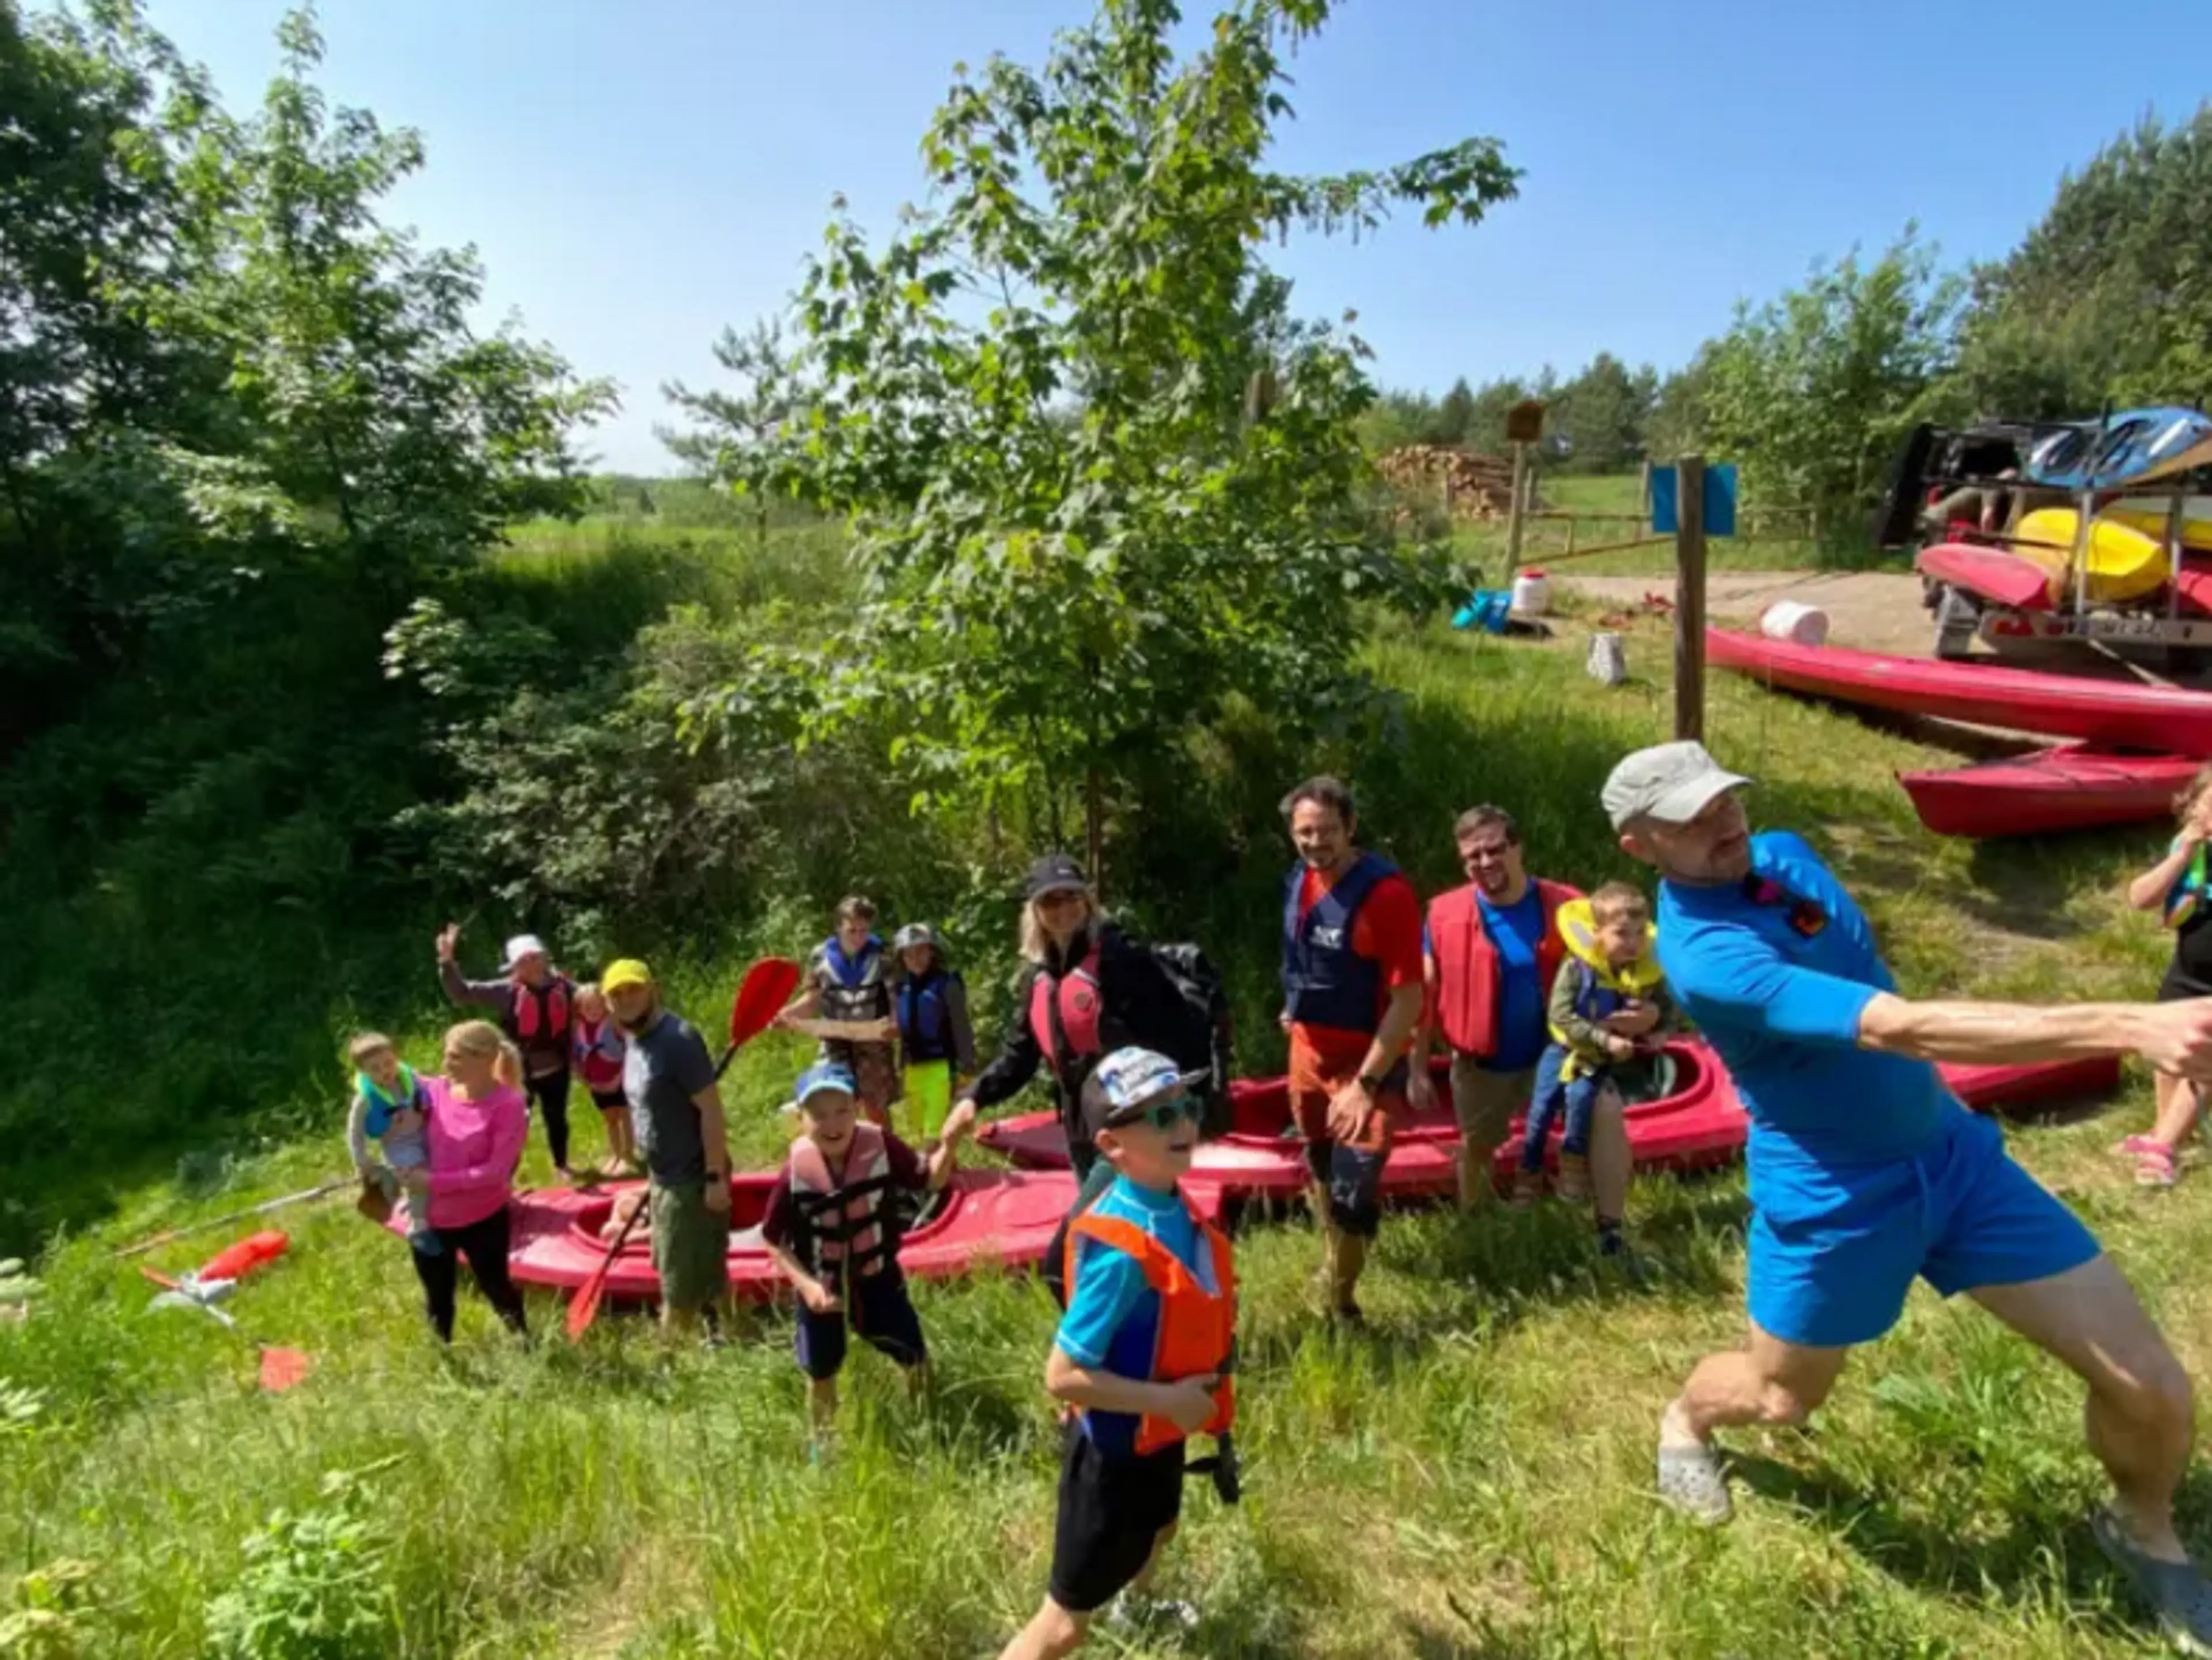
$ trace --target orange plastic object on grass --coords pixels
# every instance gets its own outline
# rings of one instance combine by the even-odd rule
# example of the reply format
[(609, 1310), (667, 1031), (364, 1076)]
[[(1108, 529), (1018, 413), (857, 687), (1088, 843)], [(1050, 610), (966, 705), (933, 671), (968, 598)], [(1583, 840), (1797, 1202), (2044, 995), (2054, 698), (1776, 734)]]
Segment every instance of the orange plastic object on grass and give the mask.
[(289, 1245), (289, 1234), (278, 1230), (264, 1230), (231, 1244), (212, 1258), (198, 1271), (197, 1279), (202, 1283), (220, 1280), (236, 1280), (285, 1254)]

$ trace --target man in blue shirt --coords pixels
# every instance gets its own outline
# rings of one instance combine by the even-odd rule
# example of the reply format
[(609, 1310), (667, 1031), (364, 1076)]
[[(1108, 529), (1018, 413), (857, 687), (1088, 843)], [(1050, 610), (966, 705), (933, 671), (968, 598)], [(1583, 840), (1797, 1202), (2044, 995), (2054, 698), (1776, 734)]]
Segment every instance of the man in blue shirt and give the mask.
[(1851, 1349), (1893, 1326), (1916, 1274), (1945, 1294), (1963, 1292), (2073, 1370), (2088, 1384), (2087, 1437), (2117, 1492), (2092, 1520), (2098, 1541), (2157, 1611), (2161, 1627), (2191, 1652), (2212, 1654), (2212, 1590), (2191, 1564), (2172, 1525), (2172, 1499), (2188, 1461), (2192, 1422), (2190, 1381), (2124, 1279), (2078, 1219), (2008, 1157), (1996, 1126), (1965, 1111), (1943, 1086), (1932, 1062), (2008, 1063), (2136, 1051), (2160, 1070), (2202, 1080), (2212, 1075), (2212, 1001), (2049, 1007), (1907, 1000), (1898, 994), (1863, 913), (1804, 841), (1786, 832), (1751, 836), (1738, 791), (1750, 781), (1722, 769), (1698, 744), (1676, 743), (1632, 753), (1609, 776), (1601, 800), (1626, 852), (1660, 871), (1659, 957), (1675, 997), (1726, 1062), (1750, 1116), (1749, 1346), (1703, 1360), (1662, 1418), (1657, 1462), (1661, 1496), (1702, 1521), (1725, 1522), (1732, 1510), (1711, 1435), (1729, 1425), (1798, 1425), (1826, 1399)]

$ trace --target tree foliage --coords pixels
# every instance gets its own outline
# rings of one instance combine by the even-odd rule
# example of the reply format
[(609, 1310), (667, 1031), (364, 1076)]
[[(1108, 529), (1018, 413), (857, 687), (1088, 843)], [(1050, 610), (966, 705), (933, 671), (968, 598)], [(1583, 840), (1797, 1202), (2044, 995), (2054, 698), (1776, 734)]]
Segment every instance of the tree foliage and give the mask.
[(1863, 265), (1856, 254), (1815, 270), (1807, 284), (1759, 307), (1740, 307), (1735, 325), (1709, 351), (1702, 396), (1704, 438), (1717, 456), (1742, 463), (1748, 487), (1765, 499), (1818, 508), (1832, 525), (1856, 524), (1887, 486), (1904, 432), (1938, 408), (1953, 352), (1964, 287), (1957, 277), (1938, 274), (1934, 252), (1908, 232), (1879, 259)]
[(1977, 411), (2059, 418), (2094, 413), (2102, 403), (2190, 402), (2212, 397), (2212, 104), (2206, 104), (2187, 122), (2171, 127), (2148, 118), (2063, 180), (2046, 215), (2008, 258), (1977, 270), (1959, 370), (1961, 398)]
[(866, 602), (823, 688), (830, 721), (892, 704), (913, 732), (898, 747), (940, 790), (1042, 800), (1048, 818), (1079, 792), (1096, 854), (1108, 798), (1175, 750), (1179, 736), (1240, 698), (1289, 723), (1311, 721), (1347, 676), (1358, 602), (1407, 597), (1407, 569), (1354, 507), (1363, 465), (1352, 425), (1372, 399), (1355, 336), (1292, 313), (1290, 287), (1261, 259), (1263, 241), (1301, 229), (1365, 234), (1402, 204), (1431, 226), (1474, 222), (1516, 186), (1495, 142), (1476, 137), (1380, 170), (1301, 178), (1266, 165), (1274, 128), (1291, 115), (1282, 56), (1327, 21), (1327, 0), (1249, 0), (1216, 17), (1202, 52), (1179, 62), (1169, 41), (1179, 14), (1167, 0), (1106, 0), (1091, 27), (1063, 35), (1040, 70), (998, 58), (956, 82), (921, 143), (934, 203), (880, 247), (842, 218), (808, 271), (796, 307), (822, 386), (791, 484), (853, 520)]
[(781, 319), (760, 319), (744, 335), (726, 328), (713, 350), (719, 364), (738, 381), (733, 391), (695, 392), (677, 381), (664, 387), (665, 395), (696, 423), (689, 429), (660, 429), (665, 447), (696, 475), (728, 491), (752, 496), (752, 519), (757, 545), (765, 548), (771, 520), (768, 488), (788, 458), (786, 451), (810, 398), (799, 358), (785, 344)]

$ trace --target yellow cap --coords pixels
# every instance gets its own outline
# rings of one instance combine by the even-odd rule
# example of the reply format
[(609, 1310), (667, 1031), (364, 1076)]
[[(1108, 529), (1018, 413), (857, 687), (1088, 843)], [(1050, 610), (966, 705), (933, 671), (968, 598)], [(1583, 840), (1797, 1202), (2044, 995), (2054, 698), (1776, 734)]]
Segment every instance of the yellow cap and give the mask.
[(603, 994), (610, 994), (630, 986), (650, 986), (653, 982), (653, 976), (647, 965), (641, 960), (626, 958), (617, 960), (606, 967), (601, 975), (600, 988)]

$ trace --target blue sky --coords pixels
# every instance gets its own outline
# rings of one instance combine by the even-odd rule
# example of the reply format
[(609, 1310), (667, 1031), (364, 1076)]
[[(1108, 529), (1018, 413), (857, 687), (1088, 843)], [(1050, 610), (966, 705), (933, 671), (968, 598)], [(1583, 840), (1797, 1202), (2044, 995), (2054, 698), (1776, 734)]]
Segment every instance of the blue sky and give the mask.
[[(1522, 195), (1476, 229), (1429, 233), (1402, 222), (1358, 245), (1306, 239), (1273, 254), (1310, 314), (1356, 307), (1384, 383), (1431, 388), (1554, 364), (1565, 374), (1601, 350), (1671, 368), (1723, 325), (1736, 298), (1763, 298), (1801, 278), (1814, 258), (1885, 244), (1914, 218), (1953, 260), (2001, 255), (2043, 212), (2063, 173), (2148, 111), (2185, 119), (2212, 88), (2204, 55), (2141, 40), (2112, 51), (2077, 3), (2021, 0), (1997, 9), (1954, 0), (1858, 0), (1849, 8), (1788, 0), (1604, 0), (1492, 6), (1451, 0), (1348, 0), (1327, 33), (1299, 53), (1279, 165), (1311, 171), (1391, 161), (1474, 133), (1496, 136), (1526, 173)], [(604, 465), (669, 471), (652, 429), (666, 417), (662, 381), (712, 382), (714, 337), (778, 306), (842, 191), (865, 223), (882, 229), (921, 186), (915, 144), (958, 59), (1039, 58), (1054, 29), (1088, 16), (1088, 5), (1042, 0), (325, 0), (326, 85), (334, 97), (426, 134), (430, 164), (392, 208), (437, 243), (475, 242), (489, 269), (489, 304), (623, 387), (624, 411), (589, 441)], [(211, 70), (234, 108), (258, 97), (283, 0), (146, 0), (151, 20)]]

